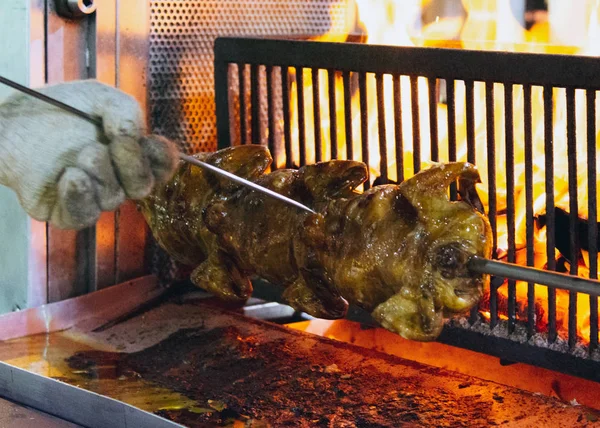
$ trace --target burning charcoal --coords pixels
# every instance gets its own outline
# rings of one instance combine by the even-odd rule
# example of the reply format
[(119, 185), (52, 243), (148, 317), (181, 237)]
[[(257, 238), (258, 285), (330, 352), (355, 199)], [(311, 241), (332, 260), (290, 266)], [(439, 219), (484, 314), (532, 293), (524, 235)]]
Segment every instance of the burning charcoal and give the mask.
[[(546, 327), (547, 323), (546, 318), (546, 312), (544, 308), (544, 302), (540, 300), (536, 300), (535, 305), (535, 325), (537, 331), (543, 331)], [(501, 318), (508, 316), (508, 297), (505, 289), (499, 288), (497, 295), (497, 308), (498, 314)], [(515, 311), (517, 320), (523, 322), (527, 322), (528, 314), (527, 299), (517, 299)], [(483, 311), (489, 311), (490, 303), (489, 301), (490, 297), (489, 291), (486, 290), (478, 308)]]
[[(570, 261), (569, 259), (571, 252), (570, 238), (569, 233), (571, 220), (569, 213), (559, 208), (555, 208), (555, 237), (556, 247), (565, 258)], [(576, 229), (581, 250), (589, 251), (590, 241), (589, 243), (588, 223), (587, 219), (578, 218)], [(538, 217), (538, 225), (543, 228), (547, 223), (547, 215), (542, 215)], [(600, 234), (595, 245), (600, 246)], [(600, 223), (597, 224), (600, 231)]]

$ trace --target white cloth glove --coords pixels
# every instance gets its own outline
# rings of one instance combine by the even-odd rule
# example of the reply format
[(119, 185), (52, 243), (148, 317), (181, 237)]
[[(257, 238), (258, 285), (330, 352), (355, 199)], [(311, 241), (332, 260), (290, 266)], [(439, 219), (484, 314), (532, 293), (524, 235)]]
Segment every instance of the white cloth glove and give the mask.
[(146, 136), (142, 113), (138, 104), (132, 97), (119, 90), (92, 80), (53, 85), (42, 88), (40, 92), (101, 119), (103, 124), (102, 129), (79, 117), (28, 95), (20, 93), (13, 94), (0, 105), (0, 184), (13, 188), (26, 212), (36, 220), (50, 222), (60, 228), (81, 229), (95, 224), (101, 212), (115, 210), (126, 199), (141, 199), (148, 195), (155, 183), (170, 179), (177, 165), (177, 148), (173, 143), (159, 136)]

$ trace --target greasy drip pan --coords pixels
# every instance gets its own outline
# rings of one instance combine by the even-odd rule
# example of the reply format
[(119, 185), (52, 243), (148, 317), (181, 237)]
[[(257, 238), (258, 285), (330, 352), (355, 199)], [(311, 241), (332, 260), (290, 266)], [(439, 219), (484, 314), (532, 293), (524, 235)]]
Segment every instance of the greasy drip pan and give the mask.
[(245, 424), (252, 426), (446, 426), (487, 426), (497, 424), (513, 426), (570, 426), (597, 421), (596, 412), (583, 406), (574, 406), (555, 399), (421, 364), (243, 316), (236, 312), (219, 307), (209, 299), (173, 293), (147, 307), (120, 318), (121, 322), (96, 325), (92, 331), (74, 326), (67, 330), (18, 338), (0, 343), (0, 359), (7, 363), (111, 397), (187, 426), (207, 426)]

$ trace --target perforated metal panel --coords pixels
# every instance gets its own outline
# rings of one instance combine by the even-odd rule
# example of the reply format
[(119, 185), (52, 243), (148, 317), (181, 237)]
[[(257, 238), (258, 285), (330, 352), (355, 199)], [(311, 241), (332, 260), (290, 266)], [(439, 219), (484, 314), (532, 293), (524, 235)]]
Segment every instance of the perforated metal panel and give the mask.
[(329, 32), (340, 33), (344, 31), (353, 12), (351, 0), (150, 0), (150, 10), (149, 106), (151, 127), (154, 131), (180, 142), (188, 152), (216, 150), (216, 122), (214, 110), (213, 56), (213, 45), (215, 37), (226, 35), (268, 36), (319, 35)]

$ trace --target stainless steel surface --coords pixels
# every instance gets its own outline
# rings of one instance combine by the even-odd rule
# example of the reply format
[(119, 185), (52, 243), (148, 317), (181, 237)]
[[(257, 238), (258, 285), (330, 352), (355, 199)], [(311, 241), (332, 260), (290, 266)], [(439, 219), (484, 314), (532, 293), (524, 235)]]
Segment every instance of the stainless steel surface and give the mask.
[(183, 160), (219, 175), (225, 177), (230, 180), (237, 183), (267, 195), (297, 208), (299, 208), (307, 212), (315, 214), (313, 210), (300, 203), (271, 190), (252, 182), (237, 176), (229, 172), (199, 160), (191, 156), (180, 153), (179, 157)]
[[(43, 85), (93, 77), (107, 84), (120, 85), (121, 89), (132, 95), (146, 108), (146, 86), (144, 69), (147, 65), (149, 16), (147, 0), (108, 0), (93, 14), (78, 20), (65, 19), (57, 13), (55, 1), (29, 0), (22, 4), (18, 2), (8, 3), (0, 15), (0, 73), (28, 87), (36, 88)], [(3, 261), (10, 267), (0, 274), (0, 312), (61, 300), (143, 275), (147, 272), (146, 259), (147, 230), (140, 214), (132, 203), (125, 203), (116, 213), (103, 213), (96, 227), (80, 232), (58, 230), (47, 224), (31, 220), (21, 208), (12, 191), (2, 188), (0, 192), (0, 226), (3, 242), (0, 246)], [(9, 91), (0, 88), (0, 98)]]
[(41, 335), (76, 328), (95, 330), (115, 320), (137, 310), (165, 293), (166, 289), (158, 284), (157, 278), (153, 276), (146, 276), (120, 284), (95, 292), (65, 300), (19, 311), (0, 315), (0, 343), (19, 337)]
[[(95, 256), (95, 227), (80, 232), (59, 229), (47, 224), (47, 301), (52, 302), (87, 293), (95, 288), (95, 267), (93, 263)], [(93, 38), (92, 29), (93, 15), (78, 20), (66, 19), (58, 14), (56, 1), (47, 1), (45, 8), (46, 17), (45, 34), (45, 55), (47, 70), (44, 83), (53, 84), (88, 78), (92, 76), (89, 58), (90, 46)]]
[[(0, 185), (0, 258), (2, 265), (0, 272), (0, 314), (17, 309), (45, 303), (47, 298), (47, 282), (46, 278), (47, 266), (46, 224), (31, 219), (21, 207), (14, 192)], [(44, 0), (30, 0), (25, 2), (19, 1), (2, 2), (0, 17), (0, 73), (25, 85), (35, 87), (44, 83), (44, 76), (46, 69), (44, 51)], [(12, 92), (10, 88), (0, 85), (0, 101)]]
[[(63, 19), (56, 11), (54, 1), (47, 2), (46, 56), (48, 67), (46, 84), (94, 77), (106, 84), (118, 87), (136, 98), (144, 110), (146, 109), (146, 76), (149, 16), (147, 0), (105, 0), (95, 13), (78, 20)], [(103, 213), (95, 227), (79, 232), (57, 230), (51, 226), (47, 227), (48, 247), (48, 301), (56, 301), (82, 294), (146, 274), (147, 229), (143, 219), (133, 203), (127, 201), (115, 212)], [(38, 27), (44, 32), (44, 14)]]
[[(115, 26), (116, 30), (115, 62), (116, 72), (116, 87), (131, 95), (139, 102), (143, 109), (147, 111), (148, 86), (147, 81), (150, 7), (149, 0), (116, 0)], [(134, 203), (128, 201), (120, 207), (116, 214), (115, 243), (116, 283), (135, 278), (148, 273), (147, 256), (148, 250), (147, 246), (150, 241), (148, 229), (142, 215), (137, 209)], [(104, 7), (104, 3), (96, 15), (101, 14)]]
[(494, 275), (499, 277), (545, 285), (550, 287), (585, 293), (595, 296), (600, 296), (600, 281), (592, 279), (585, 278), (529, 267), (498, 261), (485, 259), (477, 257), (473, 257), (469, 263), (469, 271), (480, 273)]
[(95, 12), (97, 8), (97, 2), (94, 0), (56, 0), (56, 7), (59, 14), (65, 18), (74, 19), (82, 18)]
[(253, 304), (249, 301), (243, 309), (243, 313), (246, 317), (282, 323), (282, 319), (288, 321), (295, 316), (302, 320), (311, 320), (316, 318), (304, 313), (298, 313), (296, 310), (289, 306), (278, 302), (267, 302), (255, 303)]
[[(93, 21), (90, 48), (90, 62), (91, 76), (108, 85), (117, 86), (117, 59), (115, 54), (117, 39), (117, 21), (116, 16), (117, 0), (104, 0), (101, 7), (96, 11)], [(96, 277), (90, 279), (90, 290), (102, 289), (118, 282), (117, 277), (116, 242), (117, 212), (102, 212), (96, 225), (94, 241), (90, 243), (90, 261), (96, 268), (89, 271)]]
[(125, 403), (43, 376), (0, 362), (0, 396), (81, 425), (92, 428), (133, 427), (183, 427), (178, 424), (169, 421)]
[(7, 428), (37, 428), (41, 427), (48, 428), (83, 428), (81, 425), (77, 425), (72, 423), (55, 417), (16, 403), (0, 398), (0, 427)]

